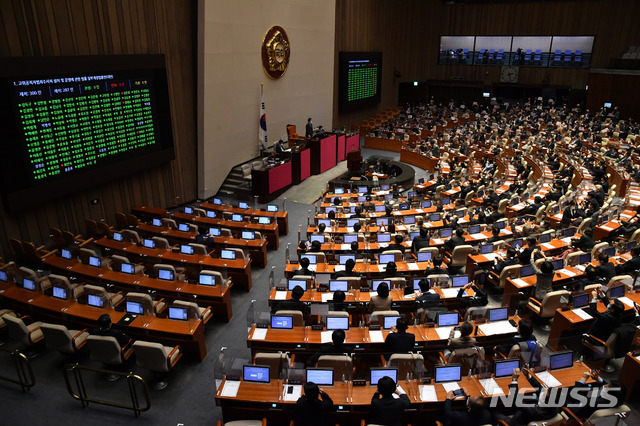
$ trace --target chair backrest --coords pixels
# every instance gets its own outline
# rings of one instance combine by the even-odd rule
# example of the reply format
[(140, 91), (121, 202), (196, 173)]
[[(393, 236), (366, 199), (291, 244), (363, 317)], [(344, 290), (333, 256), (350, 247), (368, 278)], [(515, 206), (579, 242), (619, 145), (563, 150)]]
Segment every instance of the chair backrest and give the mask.
[(163, 227), (169, 228), (175, 230), (179, 229), (175, 220), (170, 218), (162, 218), (161, 220)]
[(438, 286), (448, 285), (450, 279), (449, 275), (445, 274), (431, 274), (433, 275), (428, 275), (426, 278), (431, 281), (430, 282), (432, 287)]
[(136, 359), (136, 364), (141, 367), (156, 372), (168, 372), (170, 368), (169, 361), (164, 346), (160, 343), (137, 340), (133, 343)]
[(613, 277), (609, 280), (609, 281), (607, 285), (609, 288), (614, 285), (619, 284), (624, 284), (630, 289), (632, 288), (634, 280), (633, 276), (629, 275), (618, 275)]
[(383, 322), (383, 318), (386, 316), (395, 316), (399, 315), (399, 312), (395, 310), (388, 310), (386, 311), (375, 311), (371, 313), (370, 318), (370, 324), (380, 324)]
[(485, 351), (483, 347), (477, 346), (476, 347), (472, 347), (454, 350), (450, 353), (447, 361), (448, 363), (461, 364), (462, 375), (467, 375), (470, 370), (480, 371), (483, 369), (485, 362)]
[(304, 326), (304, 317), (302, 312), (297, 310), (278, 310), (275, 315), (291, 315), (293, 318), (293, 326), (295, 327), (299, 327)]
[(156, 249), (157, 248), (164, 249), (168, 250), (171, 249), (171, 246), (166, 238), (156, 236), (152, 237), (152, 239), (154, 241)]
[(127, 241), (135, 244), (140, 243), (141, 239), (139, 235), (135, 230), (126, 229), (122, 231), (123, 241)]
[(485, 307), (471, 307), (466, 312), (464, 317), (465, 321), (471, 321), (485, 317), (487, 312), (487, 308)]
[(624, 404), (617, 407), (608, 408), (597, 410), (590, 416), (588, 420), (593, 420), (606, 417), (615, 417), (626, 418), (628, 414), (629, 414), (631, 410), (627, 405)]
[(582, 251), (577, 251), (567, 255), (565, 259), (565, 266), (574, 266), (578, 264), (580, 256), (586, 253)]
[(553, 291), (546, 294), (542, 302), (542, 310), (540, 314), (541, 317), (548, 317), (553, 316), (555, 312), (560, 306), (562, 297), (568, 299), (570, 295), (570, 292), (563, 290), (559, 290), (557, 291)]
[(306, 254), (312, 255), (316, 255), (316, 262), (319, 263), (326, 263), (326, 255), (322, 252), (309, 252)]
[(361, 286), (361, 278), (359, 277), (341, 277), (337, 279), (340, 281), (347, 281), (349, 289), (359, 289)]
[(95, 285), (85, 284), (84, 287), (85, 292), (88, 293), (92, 294), (97, 295), (103, 298), (103, 300), (108, 300), (108, 293), (105, 288)]
[(334, 372), (334, 376), (335, 380), (341, 380), (344, 375), (346, 380), (351, 380), (353, 372), (353, 362), (351, 356), (347, 355), (323, 355), (319, 357), (317, 365), (318, 367), (333, 368)]
[(505, 286), (507, 279), (511, 278), (515, 278), (519, 277), (521, 265), (511, 265), (503, 268), (500, 275), (499, 280), (499, 287), (501, 290)]
[(592, 259), (595, 259), (597, 256), (598, 252), (605, 249), (610, 247), (610, 244), (607, 242), (601, 242), (599, 243), (598, 243), (593, 246), (591, 254), (592, 254)]
[(403, 258), (403, 254), (402, 251), (398, 250), (386, 250), (381, 253), (383, 254), (393, 254), (395, 257), (395, 262), (402, 262)]
[(208, 255), (207, 249), (205, 245), (196, 243), (189, 243), (189, 246), (193, 247), (194, 254), (199, 255)]
[(509, 351), (508, 358), (512, 358), (519, 357), (523, 364), (527, 364), (533, 367), (538, 365), (541, 359), (542, 349), (542, 345), (536, 341), (532, 341), (530, 347), (529, 342), (525, 341), (524, 342), (520, 342), (514, 345)]
[(254, 365), (266, 365), (270, 367), (270, 379), (275, 380), (281, 377), (280, 372), (288, 369), (290, 363), (290, 359), (287, 353), (256, 353), (254, 360)]
[(68, 329), (63, 325), (45, 323), (40, 326), (44, 336), (45, 343), (47, 348), (59, 351), (66, 354), (71, 354), (76, 353), (73, 344), (73, 339)]
[(389, 278), (385, 278), (385, 280), (389, 281), (390, 285), (390, 289), (403, 288), (406, 286), (406, 279), (403, 277), (393, 277)]
[(53, 285), (67, 289), (68, 298), (77, 298), (82, 294), (84, 290), (82, 286), (72, 286), (68, 278), (65, 276), (54, 274), (49, 274), (48, 278), (52, 285)]
[(241, 164), (242, 175), (243, 173), (243, 178), (247, 178), (245, 179), (251, 178), (251, 172), (252, 170), (251, 165), (247, 164), (243, 164), (242, 166)]
[(180, 300), (176, 299), (170, 304), (172, 305), (184, 307), (188, 308), (189, 315), (195, 317), (195, 319), (202, 319), (201, 310), (201, 309), (197, 303), (188, 301)]
[(215, 277), (215, 285), (222, 285), (223, 281), (223, 276), (221, 272), (216, 271), (204, 270), (203, 270), (199, 272), (202, 275), (206, 275)]
[(509, 200), (507, 199), (503, 199), (502, 201), (501, 199), (498, 205), (498, 211), (500, 214), (504, 214), (509, 203)]
[(467, 256), (472, 252), (473, 248), (471, 245), (465, 245), (460, 245), (455, 247), (452, 253), (452, 259), (450, 265), (453, 266), (462, 266), (466, 265), (467, 261)]
[(398, 379), (403, 378), (407, 376), (407, 373), (415, 373), (419, 372), (424, 371), (424, 359), (423, 355), (419, 354), (414, 354), (411, 353), (407, 354), (392, 354), (389, 359), (387, 363), (387, 367), (398, 367)]
[(123, 229), (128, 227), (127, 219), (125, 214), (121, 212), (115, 212), (114, 215), (116, 220), (116, 224), (118, 228)]
[(154, 270), (155, 275), (158, 276), (160, 270), (168, 270), (172, 272), (174, 277), (174, 281), (178, 279), (177, 272), (174, 266), (169, 264), (155, 264), (153, 268)]
[(220, 230), (221, 236), (232, 237), (233, 237), (232, 231), (230, 229), (226, 228), (221, 228)]
[(89, 350), (91, 359), (108, 365), (119, 365), (123, 363), (124, 359), (122, 353), (121, 347), (116, 338), (112, 336), (107, 336), (91, 335), (87, 337), (87, 343)]
[(125, 299), (129, 301), (143, 302), (143, 308), (145, 313), (152, 315), (155, 313), (154, 303), (150, 295), (146, 293), (128, 292)]
[[(193, 208), (193, 211), (196, 216), (202, 217), (206, 217), (206, 212), (204, 209), (198, 208)], [(195, 226), (195, 232), (197, 232), (197, 225), (193, 224), (187, 224), (189, 225), (193, 225), (194, 228)], [(191, 229), (191, 226), (188, 227)]]
[(245, 254), (243, 250), (239, 248), (226, 248), (226, 250), (230, 250), (234, 252), (235, 252), (235, 256), (236, 260), (239, 260), (246, 261), (246, 259)]
[(7, 326), (10, 338), (17, 341), (22, 344), (26, 346), (31, 346), (32, 343), (29, 337), (29, 331), (27, 327), (21, 318), (16, 317), (8, 315), (2, 316)]

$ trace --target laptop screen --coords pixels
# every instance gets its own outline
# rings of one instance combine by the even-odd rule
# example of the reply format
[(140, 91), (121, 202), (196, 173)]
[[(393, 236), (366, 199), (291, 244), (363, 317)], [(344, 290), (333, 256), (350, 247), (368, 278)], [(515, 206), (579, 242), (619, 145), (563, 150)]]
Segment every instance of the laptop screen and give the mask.
[(513, 374), (514, 370), (520, 367), (520, 363), (518, 359), (508, 359), (504, 360), (495, 360), (495, 377), (498, 378), (511, 376)]
[(507, 320), (508, 318), (508, 307), (503, 307), (499, 308), (489, 309), (489, 320), (490, 322)]
[(389, 220), (389, 218), (385, 218), (387, 217), (383, 218), (378, 218), (376, 219), (376, 223), (378, 226), (382, 226), (384, 223), (384, 226), (388, 226)]
[(66, 249), (62, 249), (61, 252), (61, 257), (68, 260), (71, 260), (72, 257), (71, 252), (70, 250)]
[(221, 252), (221, 256), (220, 254), (221, 259), (230, 260), (236, 260), (236, 252), (233, 250), (222, 249)]
[(553, 370), (567, 368), (573, 365), (573, 351), (564, 351), (556, 353), (550, 355), (550, 369)]
[(591, 262), (591, 253), (584, 253), (579, 256), (579, 264), (583, 264)]
[(439, 232), (440, 238), (449, 238), (452, 236), (453, 232), (454, 231), (450, 228), (442, 228), (444, 229), (440, 229)]
[(455, 382), (459, 382), (461, 379), (461, 365), (448, 365), (446, 366), (435, 366), (435, 383)]
[(306, 368), (306, 383), (312, 382), (319, 386), (333, 386), (334, 382), (333, 375), (334, 377), (334, 372), (333, 368)]
[(438, 213), (434, 213), (429, 215), (429, 221), (432, 222), (440, 221), (441, 219), (441, 215)]
[(273, 204), (268, 204), (267, 207), (267, 211), (270, 212), (277, 212), (278, 210), (278, 206)]
[(523, 245), (523, 240), (520, 238), (518, 238), (511, 241), (510, 244), (513, 248), (518, 249), (522, 247)]
[(459, 313), (456, 312), (452, 313), (439, 313), (437, 316), (437, 325), (441, 327), (444, 326), (458, 325), (458, 314)]
[(358, 235), (356, 234), (345, 234), (344, 237), (344, 243), (346, 244), (350, 244), (358, 241)]
[(254, 240), (255, 238), (255, 232), (253, 231), (247, 230), (243, 230), (241, 234), (241, 238), (247, 240)]
[(625, 293), (625, 286), (623, 283), (622, 285), (618, 285), (616, 286), (610, 287), (609, 292), (609, 297), (611, 298), (615, 298), (624, 297)]
[(615, 256), (616, 250), (616, 248), (612, 246), (610, 247), (608, 247), (603, 250), (603, 253), (611, 257)]
[(389, 233), (381, 233), (377, 235), (377, 239), (378, 243), (390, 243), (391, 239), (391, 234)]
[(378, 287), (381, 283), (386, 283), (390, 288), (390, 283), (389, 281), (381, 280), (373, 280), (372, 283), (372, 289), (373, 291), (377, 291)]
[(459, 275), (457, 276), (452, 276), (452, 287), (462, 287), (469, 283), (469, 276), (467, 275)]
[(35, 291), (36, 290), (36, 286), (35, 281), (29, 278), (24, 278), (23, 281), (23, 288), (31, 291)]
[(375, 204), (374, 211), (377, 212), (384, 212), (386, 211), (385, 206), (386, 205), (380, 204), (376, 205)]
[(570, 237), (574, 236), (577, 230), (577, 228), (571, 227), (567, 228), (563, 231), (563, 236), (566, 237)]
[(347, 281), (335, 280), (330, 280), (329, 283), (329, 290), (330, 292), (341, 291), (345, 292), (348, 291), (348, 283)]
[(151, 249), (155, 248), (155, 243), (153, 240), (149, 239), (144, 239), (143, 242), (143, 244), (145, 248), (149, 248)]
[(408, 194), (407, 194), (409, 198), (412, 198), (417, 196), (417, 191), (409, 191)]
[(355, 263), (355, 255), (339, 255), (339, 264), (341, 265), (345, 265), (348, 260), (350, 259), (354, 261)]
[(533, 275), (533, 269), (531, 265), (525, 265), (520, 268), (520, 277), (527, 277)]
[(169, 309), (169, 313), (168, 315), (169, 319), (186, 321), (187, 319), (188, 321), (188, 310), (186, 307), (182, 307), (170, 306)]
[(198, 283), (201, 285), (214, 286), (216, 285), (215, 276), (210, 275), (206, 274), (200, 274)]
[(344, 188), (340, 187), (336, 187), (335, 189), (334, 187), (334, 194), (339, 195), (344, 194)]
[(426, 201), (422, 201), (421, 206), (423, 208), (430, 208), (432, 204), (430, 200), (424, 200)]
[(479, 225), (471, 225), (469, 228), (469, 233), (472, 234), (476, 234), (481, 232), (481, 226)]
[(397, 378), (398, 368), (371, 368), (370, 373), (370, 385), (377, 385), (379, 380), (383, 377), (387, 376), (391, 378), (397, 384)]
[(163, 280), (170, 281), (174, 281), (174, 275), (173, 271), (166, 269), (159, 269), (158, 272), (158, 279)]
[(495, 223), (495, 226), (499, 229), (504, 229), (506, 226), (507, 222), (505, 221), (499, 221)]
[(216, 212), (214, 211), (209, 210), (206, 212), (206, 216), (209, 218), (216, 218)]
[(431, 260), (432, 258), (433, 253), (431, 252), (418, 252), (417, 257), (417, 261), (420, 262), (425, 262)]
[(244, 202), (239, 202), (238, 207), (242, 209), (248, 209), (249, 207), (248, 203)]
[(213, 200), (213, 204), (216, 205), (222, 205), (222, 200), (219, 198), (214, 198)]
[(492, 253), (493, 251), (493, 244), (484, 244), (480, 246), (480, 252), (481, 254), (485, 254)]
[(297, 286), (300, 286), (303, 290), (307, 291), (307, 281), (303, 279), (289, 279), (288, 282), (288, 290), (291, 291)]
[(381, 254), (379, 260), (380, 260), (380, 264), (385, 265), (390, 262), (394, 262), (395, 260), (395, 254), (391, 253), (393, 254)]
[(261, 383), (269, 383), (270, 379), (270, 366), (244, 365), (243, 368), (243, 381)]
[(359, 196), (358, 195), (357, 200), (359, 203), (364, 203), (366, 200), (366, 196)]
[(409, 239), (412, 241), (414, 241), (412, 240), (420, 235), (420, 233), (419, 231), (409, 232)]
[(243, 220), (243, 216), (240, 214), (232, 214), (232, 216), (231, 220), (235, 222), (242, 222)]
[(114, 232), (113, 235), (113, 240), (121, 242), (122, 240), (123, 242), (123, 237), (121, 233), (117, 232)]
[(551, 240), (551, 235), (549, 234), (541, 234), (539, 237), (539, 242), (540, 244), (547, 243)]
[(87, 299), (87, 305), (99, 308), (103, 308), (104, 306), (104, 301), (102, 297), (98, 295), (94, 294), (88, 294)]
[(557, 259), (550, 262), (552, 263), (554, 270), (556, 270), (556, 271), (564, 268), (564, 260), (562, 259)]
[(54, 286), (53, 289), (53, 297), (64, 300), (68, 299), (67, 298), (67, 289), (60, 287)]
[(181, 222), (178, 226), (178, 230), (184, 232), (189, 232), (189, 228), (188, 224), (182, 223)]
[(153, 226), (157, 226), (158, 227), (162, 226), (162, 223), (160, 219), (156, 218), (155, 217), (152, 221)]
[(129, 263), (122, 263), (121, 266), (121, 272), (124, 273), (133, 275), (135, 272), (135, 267), (133, 264)]
[(442, 198), (441, 201), (441, 205), (444, 206), (450, 204), (450, 199), (448, 198)]
[(326, 326), (327, 330), (348, 330), (349, 326), (349, 317), (326, 317)]
[(220, 228), (212, 227), (210, 227), (209, 230), (209, 234), (213, 236), (219, 236), (221, 235), (221, 231)]
[(416, 223), (415, 216), (404, 216), (404, 223), (405, 225), (410, 224), (414, 224)]
[(384, 316), (383, 327), (385, 329), (390, 329), (394, 326), (396, 325), (397, 321), (400, 317), (401, 316), (397, 316), (393, 315), (395, 316)]
[(381, 185), (380, 189), (383, 191), (388, 191), (390, 189), (390, 185), (388, 184), (383, 184), (385, 185)]
[(290, 315), (271, 315), (271, 328), (276, 329), (293, 329), (293, 317)]
[(589, 303), (590, 295), (587, 293), (583, 293), (585, 294), (580, 294), (573, 296), (572, 303), (573, 308), (575, 309), (584, 307), (588, 305)]
[(303, 254), (302, 256), (301, 254), (301, 259), (304, 258), (308, 259), (311, 265), (313, 265), (317, 264), (317, 255), (313, 254)]
[(135, 314), (139, 315), (143, 314), (143, 305), (141, 302), (133, 301), (126, 301), (126, 312), (130, 314)]
[(182, 244), (180, 250), (180, 252), (181, 254), (192, 255), (194, 254), (194, 248), (191, 246), (186, 244)]

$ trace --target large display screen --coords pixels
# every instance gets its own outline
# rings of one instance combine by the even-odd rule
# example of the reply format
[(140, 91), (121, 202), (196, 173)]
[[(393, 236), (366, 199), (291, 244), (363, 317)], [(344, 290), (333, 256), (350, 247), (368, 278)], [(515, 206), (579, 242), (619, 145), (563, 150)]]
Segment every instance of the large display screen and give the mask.
[(380, 102), (381, 98), (382, 53), (378, 52), (340, 52), (339, 71), (339, 100), (340, 98), (339, 107), (341, 111), (345, 111), (374, 106)]
[(166, 73), (163, 55), (26, 58), (8, 58), (0, 70), (0, 120), (4, 134), (4, 157), (2, 185), (5, 202), (12, 209), (19, 209), (44, 200), (64, 195), (169, 161), (174, 158), (173, 142)]

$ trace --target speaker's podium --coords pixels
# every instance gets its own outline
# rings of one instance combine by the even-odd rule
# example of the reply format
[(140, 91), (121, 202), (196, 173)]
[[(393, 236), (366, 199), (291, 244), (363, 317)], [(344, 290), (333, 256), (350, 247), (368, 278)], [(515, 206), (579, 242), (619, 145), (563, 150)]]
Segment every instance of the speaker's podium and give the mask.
[(361, 150), (355, 150), (347, 153), (347, 167), (350, 172), (356, 171), (360, 171), (362, 167), (362, 155)]

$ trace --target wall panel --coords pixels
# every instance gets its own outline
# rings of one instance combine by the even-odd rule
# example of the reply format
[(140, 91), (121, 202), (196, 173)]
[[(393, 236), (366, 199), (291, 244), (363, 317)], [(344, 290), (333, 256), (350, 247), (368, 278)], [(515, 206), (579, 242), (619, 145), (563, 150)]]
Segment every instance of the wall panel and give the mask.
[[(115, 224), (114, 211), (129, 211), (132, 206), (142, 203), (164, 206), (195, 199), (197, 177), (196, 173), (195, 98), (194, 16), (196, 12), (194, 2), (179, 0), (13, 0), (0, 2), (0, 56), (54, 56), (132, 54), (165, 54), (166, 60), (176, 159), (169, 164), (90, 188), (83, 192), (51, 201), (42, 206), (14, 214), (0, 206), (0, 256), (11, 258), (8, 239), (13, 237), (43, 243), (48, 237), (50, 227), (58, 227), (77, 233), (84, 233), (84, 219), (89, 217)], [(99, 204), (91, 205), (90, 200), (98, 198)]]

